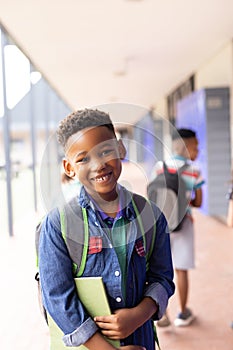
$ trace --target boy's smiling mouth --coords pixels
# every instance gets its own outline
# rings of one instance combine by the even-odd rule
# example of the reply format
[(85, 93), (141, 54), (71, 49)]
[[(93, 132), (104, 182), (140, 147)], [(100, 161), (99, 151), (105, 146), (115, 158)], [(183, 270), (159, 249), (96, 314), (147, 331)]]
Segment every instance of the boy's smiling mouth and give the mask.
[(92, 180), (98, 183), (102, 183), (107, 182), (110, 178), (112, 174), (112, 172), (109, 172), (109, 173), (97, 176), (94, 178), (92, 178)]

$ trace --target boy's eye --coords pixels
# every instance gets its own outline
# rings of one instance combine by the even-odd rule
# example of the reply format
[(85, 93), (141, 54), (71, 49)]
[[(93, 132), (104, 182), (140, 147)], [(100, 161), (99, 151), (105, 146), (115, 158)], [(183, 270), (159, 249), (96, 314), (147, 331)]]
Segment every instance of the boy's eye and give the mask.
[(89, 158), (88, 157), (84, 157), (79, 159), (75, 162), (78, 163), (83, 163), (87, 162)]
[(107, 149), (102, 151), (102, 155), (105, 156), (113, 152), (113, 149)]

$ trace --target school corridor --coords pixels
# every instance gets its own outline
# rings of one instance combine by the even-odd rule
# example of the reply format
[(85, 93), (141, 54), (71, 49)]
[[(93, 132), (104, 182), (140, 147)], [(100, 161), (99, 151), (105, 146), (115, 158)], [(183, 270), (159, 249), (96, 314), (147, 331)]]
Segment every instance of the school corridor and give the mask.
[[(189, 305), (196, 317), (192, 325), (184, 328), (178, 328), (171, 326), (166, 329), (157, 328), (162, 350), (233, 350), (233, 329), (229, 326), (233, 320), (233, 229), (229, 228), (218, 219), (206, 216), (195, 210), (196, 244), (196, 269), (190, 272), (190, 300)], [(1, 278), (0, 319), (0, 349), (9, 350), (49, 350), (48, 329), (40, 313), (37, 301), (37, 285), (34, 279), (35, 267), (34, 230), (40, 214), (36, 215), (32, 212), (27, 212), (16, 225), (14, 237), (9, 238), (3, 231), (0, 235), (0, 274)], [(144, 193), (145, 178), (143, 173), (138, 166), (130, 166), (125, 163), (121, 181), (137, 192)], [(169, 311), (170, 318), (174, 320), (177, 310), (178, 312), (176, 295), (170, 300)]]

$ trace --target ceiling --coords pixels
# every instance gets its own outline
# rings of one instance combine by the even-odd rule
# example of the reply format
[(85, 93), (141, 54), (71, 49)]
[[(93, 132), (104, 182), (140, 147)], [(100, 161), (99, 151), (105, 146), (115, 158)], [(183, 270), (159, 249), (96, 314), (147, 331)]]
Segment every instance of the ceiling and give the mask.
[[(45, 77), (64, 99), (72, 109), (116, 103), (122, 103), (150, 108), (188, 77), (232, 39), (233, 35), (233, 0), (227, 0), (118, 0), (39, 0), (0, 0), (0, 21), (18, 45), (32, 61), (34, 65)], [(125, 120), (130, 122), (138, 116), (133, 112), (129, 119)]]

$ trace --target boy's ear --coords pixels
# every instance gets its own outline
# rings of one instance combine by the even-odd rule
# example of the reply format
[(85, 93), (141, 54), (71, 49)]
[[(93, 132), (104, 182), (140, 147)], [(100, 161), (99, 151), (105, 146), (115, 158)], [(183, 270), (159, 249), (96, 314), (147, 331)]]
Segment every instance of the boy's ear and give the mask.
[(65, 172), (70, 178), (74, 178), (75, 177), (75, 173), (72, 166), (69, 161), (65, 158), (63, 160), (63, 167)]
[(121, 161), (122, 160), (125, 158), (126, 154), (126, 149), (122, 141), (123, 140), (118, 140), (118, 148)]

